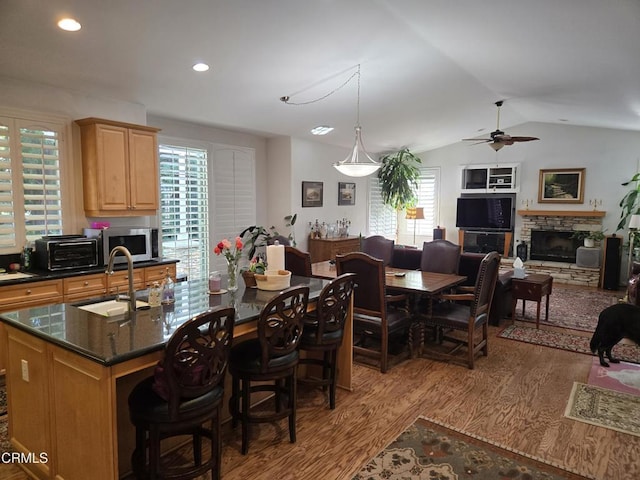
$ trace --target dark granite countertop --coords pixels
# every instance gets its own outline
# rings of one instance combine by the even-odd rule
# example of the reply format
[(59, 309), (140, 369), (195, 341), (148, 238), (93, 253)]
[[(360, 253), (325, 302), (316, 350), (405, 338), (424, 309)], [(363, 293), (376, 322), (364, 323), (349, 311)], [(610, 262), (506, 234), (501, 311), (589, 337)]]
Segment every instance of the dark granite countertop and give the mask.
[[(105, 273), (106, 266), (96, 266), (98, 267), (82, 268), (56, 271), (36, 270), (25, 272), (31, 276), (27, 277), (11, 278), (14, 274), (10, 273), (2, 274), (2, 280), (0, 280), (0, 286), (12, 285), (24, 283), (28, 283), (47, 280), (54, 280), (71, 277), (101, 273)], [(153, 260), (138, 262), (134, 262), (134, 268), (140, 268), (177, 263), (177, 259), (163, 258)], [(122, 263), (114, 265), (114, 271), (127, 270), (127, 263)]]
[[(107, 317), (83, 310), (77, 307), (97, 300), (84, 300), (71, 304), (58, 304), (31, 308), (0, 314), (0, 321), (107, 366), (123, 362), (163, 348), (167, 340), (179, 325), (198, 314), (218, 306), (236, 306), (236, 325), (256, 320), (263, 305), (279, 292), (245, 288), (242, 281), (237, 292), (209, 296), (207, 279), (198, 279), (177, 283), (175, 287), (175, 303), (124, 314)], [(328, 281), (314, 278), (291, 276), (291, 285), (306, 285), (310, 287), (310, 299), (316, 299)], [(138, 291), (137, 299), (147, 300), (147, 291)], [(226, 282), (223, 278), (223, 288)], [(101, 299), (114, 298), (110, 296)]]

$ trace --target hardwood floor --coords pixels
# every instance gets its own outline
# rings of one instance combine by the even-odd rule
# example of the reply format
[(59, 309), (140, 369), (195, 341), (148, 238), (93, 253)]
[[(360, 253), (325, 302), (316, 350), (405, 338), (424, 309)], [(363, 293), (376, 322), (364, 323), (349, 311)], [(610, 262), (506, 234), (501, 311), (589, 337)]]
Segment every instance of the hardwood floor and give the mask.
[[(300, 386), (299, 398), (297, 443), (289, 444), (286, 420), (275, 426), (267, 424), (254, 427), (247, 457), (240, 454), (240, 430), (233, 431), (226, 424), (222, 471), (224, 480), (265, 479), (349, 479), (362, 466), (389, 443), (420, 415), (426, 416), (599, 479), (640, 479), (640, 438), (564, 418), (563, 414), (574, 381), (586, 382), (592, 360), (590, 356), (498, 338), (498, 327), (490, 327), (489, 357), (478, 359), (475, 370), (425, 359), (411, 359), (393, 367), (386, 375), (368, 367), (355, 365), (353, 392), (338, 390), (336, 410), (329, 410), (320, 391)], [(0, 478), (14, 480), (27, 479), (15, 466), (0, 465)]]

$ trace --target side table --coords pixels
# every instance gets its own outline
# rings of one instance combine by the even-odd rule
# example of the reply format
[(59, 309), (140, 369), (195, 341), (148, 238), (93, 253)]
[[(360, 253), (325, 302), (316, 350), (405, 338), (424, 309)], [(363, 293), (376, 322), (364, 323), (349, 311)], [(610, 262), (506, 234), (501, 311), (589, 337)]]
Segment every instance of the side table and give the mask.
[(545, 320), (548, 321), (549, 313), (549, 297), (552, 292), (553, 277), (545, 274), (529, 274), (522, 278), (512, 278), (512, 322), (515, 322), (515, 315), (517, 300), (521, 299), (523, 304), (522, 307), (523, 316), (524, 318), (526, 300), (537, 301), (536, 328), (539, 328), (540, 310), (542, 298), (546, 295), (546, 305)]

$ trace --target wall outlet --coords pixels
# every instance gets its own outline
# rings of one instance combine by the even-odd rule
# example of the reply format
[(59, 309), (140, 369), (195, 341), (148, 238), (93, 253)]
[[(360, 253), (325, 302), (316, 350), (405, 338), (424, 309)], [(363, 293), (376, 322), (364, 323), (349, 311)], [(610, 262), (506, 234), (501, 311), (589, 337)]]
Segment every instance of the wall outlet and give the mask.
[(22, 378), (25, 382), (29, 382), (29, 370), (28, 361), (22, 358), (21, 362)]

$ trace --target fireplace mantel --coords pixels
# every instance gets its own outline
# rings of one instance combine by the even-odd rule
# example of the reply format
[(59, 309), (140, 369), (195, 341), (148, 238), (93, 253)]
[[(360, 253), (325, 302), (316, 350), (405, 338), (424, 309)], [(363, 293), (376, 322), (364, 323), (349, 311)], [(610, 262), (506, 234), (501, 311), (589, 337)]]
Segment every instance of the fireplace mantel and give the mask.
[(582, 210), (578, 211), (552, 210), (518, 210), (517, 214), (521, 216), (561, 216), (584, 217), (604, 217), (607, 213), (604, 211), (594, 211), (596, 210), (588, 211)]

